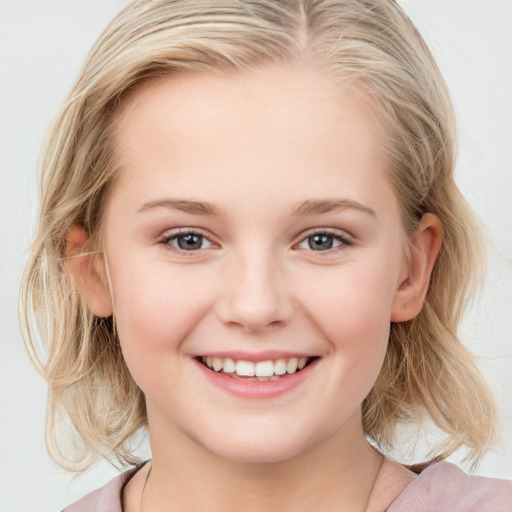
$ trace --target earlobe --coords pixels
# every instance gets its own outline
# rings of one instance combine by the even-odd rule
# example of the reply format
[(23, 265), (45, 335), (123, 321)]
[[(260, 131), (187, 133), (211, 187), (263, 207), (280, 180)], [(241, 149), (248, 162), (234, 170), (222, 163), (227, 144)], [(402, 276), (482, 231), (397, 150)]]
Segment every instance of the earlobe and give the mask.
[(98, 317), (107, 317), (112, 315), (113, 309), (111, 296), (107, 281), (105, 268), (103, 260), (99, 254), (88, 252), (87, 247), (88, 235), (82, 227), (73, 224), (68, 231), (66, 250), (66, 267), (77, 287), (80, 294), (86, 302), (91, 312)]
[(411, 236), (409, 244), (410, 258), (403, 277), (395, 294), (391, 314), (391, 322), (402, 322), (413, 319), (421, 311), (428, 289), (433, 268), (441, 247), (443, 232), (442, 225), (438, 217), (428, 212), (423, 216), (417, 229)]

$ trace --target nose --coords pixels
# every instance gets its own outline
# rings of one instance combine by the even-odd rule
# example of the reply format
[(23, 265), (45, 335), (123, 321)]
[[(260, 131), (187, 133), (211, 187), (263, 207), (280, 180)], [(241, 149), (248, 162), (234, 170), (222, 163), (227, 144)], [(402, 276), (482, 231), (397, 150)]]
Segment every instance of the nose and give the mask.
[(227, 325), (240, 327), (249, 332), (258, 333), (270, 330), (288, 323), (293, 313), (292, 289), (283, 269), (272, 256), (272, 254), (255, 254), (233, 255), (232, 263), (224, 268), (222, 288), (217, 305), (218, 318)]

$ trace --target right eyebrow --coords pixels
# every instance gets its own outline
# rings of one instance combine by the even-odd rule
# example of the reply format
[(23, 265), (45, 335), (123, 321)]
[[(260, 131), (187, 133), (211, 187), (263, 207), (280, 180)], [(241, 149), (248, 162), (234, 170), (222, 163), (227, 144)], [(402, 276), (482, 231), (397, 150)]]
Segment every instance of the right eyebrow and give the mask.
[(137, 211), (138, 213), (159, 208), (163, 208), (172, 209), (195, 215), (207, 215), (220, 216), (222, 213), (218, 207), (210, 203), (206, 202), (195, 201), (180, 199), (160, 199), (144, 203)]
[(307, 200), (302, 202), (292, 210), (292, 215), (314, 215), (330, 213), (337, 210), (352, 209), (368, 214), (374, 217), (376, 216), (376, 212), (372, 209), (356, 201), (349, 199), (341, 199), (335, 198), (333, 199)]

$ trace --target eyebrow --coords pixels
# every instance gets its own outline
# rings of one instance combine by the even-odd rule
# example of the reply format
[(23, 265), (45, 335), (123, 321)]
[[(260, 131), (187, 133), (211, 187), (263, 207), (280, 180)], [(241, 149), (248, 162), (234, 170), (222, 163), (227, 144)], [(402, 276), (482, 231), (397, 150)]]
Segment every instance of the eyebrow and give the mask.
[(180, 199), (161, 199), (144, 203), (138, 210), (138, 212), (144, 212), (152, 209), (164, 207), (163, 208), (173, 209), (195, 215), (221, 215), (221, 210), (214, 205), (207, 202), (203, 202)]
[(324, 214), (339, 210), (349, 209), (353, 209), (373, 216), (377, 216), (374, 210), (356, 201), (348, 199), (328, 199), (324, 200), (305, 200), (292, 210), (291, 215), (303, 215)]
[[(305, 200), (291, 210), (291, 216), (324, 214), (339, 210), (352, 209), (374, 216), (377, 216), (374, 210), (356, 201), (348, 199), (325, 199), (321, 200)], [(186, 213), (194, 215), (213, 216), (221, 216), (222, 210), (210, 203), (206, 202), (181, 199), (160, 199), (144, 203), (138, 210), (139, 213), (158, 208), (164, 208), (177, 210)]]

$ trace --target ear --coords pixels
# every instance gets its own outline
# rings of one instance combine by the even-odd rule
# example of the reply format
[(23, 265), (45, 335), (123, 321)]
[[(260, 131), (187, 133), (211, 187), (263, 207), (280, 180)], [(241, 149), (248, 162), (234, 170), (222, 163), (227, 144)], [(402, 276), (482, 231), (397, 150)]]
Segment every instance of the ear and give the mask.
[(438, 217), (428, 212), (423, 216), (417, 229), (411, 236), (409, 242), (410, 260), (404, 264), (404, 271), (394, 298), (391, 313), (391, 322), (403, 322), (411, 319), (418, 315), (423, 305), (428, 289), (433, 268), (441, 246), (443, 231), (442, 225)]
[(91, 253), (87, 251), (86, 247), (88, 236), (84, 229), (76, 225), (72, 225), (68, 231), (66, 251), (67, 255), (66, 266), (72, 276), (80, 294), (85, 300), (91, 312), (98, 317), (107, 317), (113, 314), (113, 310), (111, 296), (106, 277), (106, 273), (103, 258), (98, 253)]

